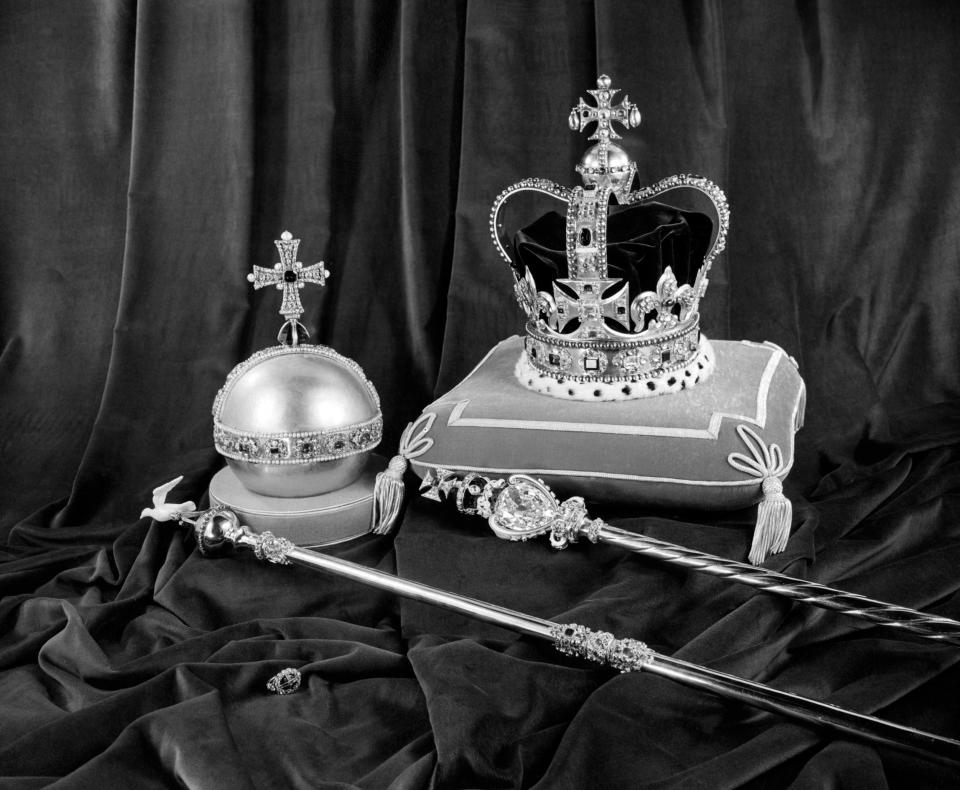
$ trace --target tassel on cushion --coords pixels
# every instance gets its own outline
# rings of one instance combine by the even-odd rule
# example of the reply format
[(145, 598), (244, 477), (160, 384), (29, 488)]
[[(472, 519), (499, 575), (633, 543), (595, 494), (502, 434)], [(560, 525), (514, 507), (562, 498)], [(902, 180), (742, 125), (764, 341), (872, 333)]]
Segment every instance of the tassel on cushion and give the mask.
[(382, 535), (389, 534), (396, 524), (403, 505), (405, 490), (403, 477), (408, 465), (406, 460), (401, 454), (391, 458), (386, 470), (376, 475), (373, 497), (373, 511), (370, 531), (375, 534)]
[(423, 454), (433, 445), (433, 440), (428, 434), (436, 418), (436, 414), (427, 412), (422, 414), (405, 428), (401, 436), (397, 455), (391, 459), (386, 470), (377, 474), (375, 481), (373, 509), (370, 531), (374, 534), (383, 535), (389, 534), (396, 524), (403, 506), (405, 491), (403, 477), (408, 465), (408, 460)]
[(728, 463), (739, 471), (761, 480), (762, 498), (759, 503), (756, 524), (748, 560), (755, 565), (761, 564), (769, 554), (780, 553), (786, 548), (792, 524), (792, 505), (789, 499), (783, 495), (783, 487), (779, 476), (786, 472), (781, 450), (777, 444), (766, 445), (754, 430), (742, 424), (735, 429), (751, 454), (732, 453), (727, 456)]
[(786, 547), (792, 523), (792, 505), (789, 499), (782, 494), (783, 489), (781, 481), (776, 476), (768, 476), (763, 479), (762, 487), (763, 497), (758, 506), (757, 520), (749, 556), (750, 562), (756, 565), (762, 563), (768, 555), (782, 552)]

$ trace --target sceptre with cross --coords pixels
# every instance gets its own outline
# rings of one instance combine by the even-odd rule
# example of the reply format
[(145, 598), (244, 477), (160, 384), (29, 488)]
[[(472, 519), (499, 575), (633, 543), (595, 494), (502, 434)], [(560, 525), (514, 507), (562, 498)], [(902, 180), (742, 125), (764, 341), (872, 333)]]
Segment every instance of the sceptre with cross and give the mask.
[(289, 231), (283, 231), (280, 239), (275, 241), (281, 260), (271, 268), (254, 265), (252, 273), (247, 275), (247, 279), (257, 289), (272, 285), (284, 292), (279, 312), (286, 320), (278, 335), (278, 341), (283, 343), (285, 334), (289, 337), (289, 345), (298, 346), (300, 331), (307, 338), (309, 334), (299, 319), (304, 311), (298, 292), (309, 282), (323, 286), (330, 274), (322, 261), (307, 267), (297, 260), (297, 251), (301, 239), (294, 239)]

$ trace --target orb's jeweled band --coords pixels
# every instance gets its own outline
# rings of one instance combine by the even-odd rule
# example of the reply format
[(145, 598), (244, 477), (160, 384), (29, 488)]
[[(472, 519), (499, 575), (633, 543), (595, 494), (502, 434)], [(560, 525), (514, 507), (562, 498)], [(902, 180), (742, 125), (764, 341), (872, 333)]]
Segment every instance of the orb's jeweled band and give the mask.
[(375, 448), (381, 440), (383, 425), (382, 415), (378, 414), (367, 421), (325, 431), (263, 434), (236, 431), (215, 420), (214, 439), (216, 450), (225, 457), (237, 460), (268, 464), (292, 464), (334, 460), (358, 454)]

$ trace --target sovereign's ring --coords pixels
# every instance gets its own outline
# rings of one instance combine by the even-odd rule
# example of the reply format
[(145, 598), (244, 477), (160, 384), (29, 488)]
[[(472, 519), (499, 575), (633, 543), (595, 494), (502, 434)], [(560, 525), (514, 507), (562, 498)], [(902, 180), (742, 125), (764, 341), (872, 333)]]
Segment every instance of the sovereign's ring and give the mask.
[(301, 674), (299, 670), (295, 668), (289, 667), (284, 669), (269, 679), (266, 685), (268, 690), (278, 695), (284, 695), (293, 693), (299, 689), (301, 682)]

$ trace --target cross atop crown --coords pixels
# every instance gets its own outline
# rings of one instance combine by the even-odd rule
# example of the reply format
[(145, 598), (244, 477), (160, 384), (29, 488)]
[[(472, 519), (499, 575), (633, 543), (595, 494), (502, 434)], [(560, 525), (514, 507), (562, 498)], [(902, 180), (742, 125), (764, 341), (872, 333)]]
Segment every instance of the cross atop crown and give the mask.
[(283, 231), (280, 239), (275, 241), (281, 260), (271, 268), (253, 266), (253, 272), (247, 275), (247, 279), (257, 289), (273, 285), (284, 294), (279, 312), (287, 320), (280, 332), (281, 343), (285, 331), (289, 328), (290, 343), (297, 346), (298, 335), (297, 328), (308, 334), (299, 320), (304, 311), (298, 292), (308, 283), (319, 284), (322, 288), (330, 274), (322, 261), (307, 267), (296, 259), (300, 239), (294, 239), (289, 231)]
[(621, 138), (614, 130), (612, 122), (617, 121), (628, 129), (638, 127), (641, 121), (640, 111), (625, 95), (618, 106), (612, 106), (611, 101), (619, 89), (611, 89), (611, 79), (606, 75), (601, 75), (597, 80), (597, 89), (587, 91), (596, 99), (597, 107), (588, 106), (581, 97), (577, 106), (572, 109), (568, 119), (570, 128), (576, 131), (583, 131), (591, 123), (597, 123), (594, 133), (587, 139), (606, 141)]

